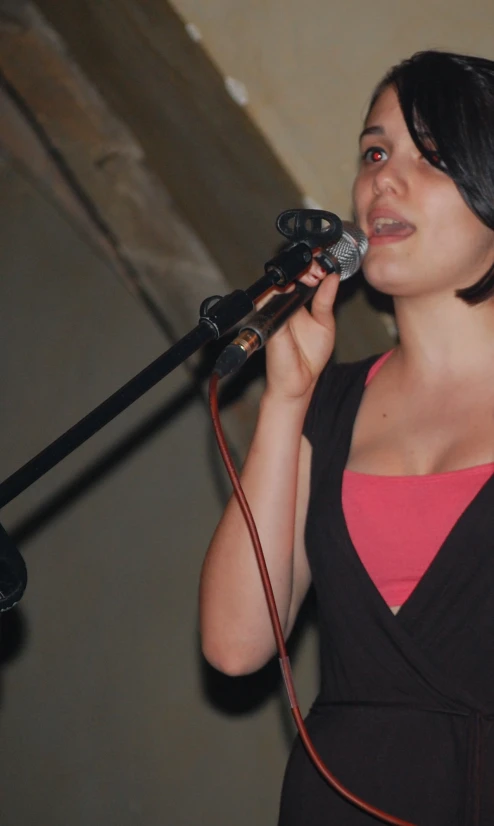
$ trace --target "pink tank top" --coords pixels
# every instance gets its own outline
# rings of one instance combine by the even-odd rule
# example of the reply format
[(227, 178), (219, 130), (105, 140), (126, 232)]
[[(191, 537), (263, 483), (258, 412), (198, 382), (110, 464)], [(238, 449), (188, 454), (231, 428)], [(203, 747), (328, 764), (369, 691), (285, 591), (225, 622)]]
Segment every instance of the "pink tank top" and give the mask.
[[(494, 472), (494, 462), (458, 471), (418, 476), (379, 476), (345, 470), (343, 477), (342, 502), (347, 527), (353, 543), (370, 577), (389, 606), (401, 606), (412, 592), (460, 516)], [(367, 378), (368, 383), (391, 353), (387, 353), (373, 365)]]

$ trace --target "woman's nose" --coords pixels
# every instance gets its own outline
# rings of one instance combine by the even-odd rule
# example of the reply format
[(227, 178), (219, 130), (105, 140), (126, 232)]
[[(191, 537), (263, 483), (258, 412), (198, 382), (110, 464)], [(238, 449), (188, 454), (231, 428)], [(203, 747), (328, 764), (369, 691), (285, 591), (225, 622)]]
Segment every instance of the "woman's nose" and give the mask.
[(378, 168), (376, 168), (373, 179), (373, 189), (376, 195), (389, 191), (397, 192), (403, 189), (405, 182), (405, 171), (402, 164), (395, 158), (387, 161)]

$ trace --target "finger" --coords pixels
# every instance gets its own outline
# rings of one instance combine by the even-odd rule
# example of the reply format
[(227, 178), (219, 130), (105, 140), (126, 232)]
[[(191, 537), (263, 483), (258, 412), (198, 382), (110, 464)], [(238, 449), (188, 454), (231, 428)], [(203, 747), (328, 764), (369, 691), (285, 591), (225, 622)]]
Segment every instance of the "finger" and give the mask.
[[(297, 280), (298, 280), (310, 287), (317, 287), (323, 279), (326, 278), (327, 273), (314, 258), (309, 266)], [(287, 293), (292, 292), (295, 288), (295, 281), (286, 287), (281, 288), (274, 286), (269, 288), (256, 302), (256, 309), (260, 309), (268, 303), (271, 298), (280, 293)]]
[(317, 286), (326, 276), (326, 272), (314, 258), (310, 265), (300, 278), (299, 280), (309, 286)]
[(332, 312), (335, 299), (340, 281), (340, 276), (337, 274), (327, 275), (316, 292), (312, 301), (312, 315), (314, 320), (326, 327), (330, 327), (334, 324)]

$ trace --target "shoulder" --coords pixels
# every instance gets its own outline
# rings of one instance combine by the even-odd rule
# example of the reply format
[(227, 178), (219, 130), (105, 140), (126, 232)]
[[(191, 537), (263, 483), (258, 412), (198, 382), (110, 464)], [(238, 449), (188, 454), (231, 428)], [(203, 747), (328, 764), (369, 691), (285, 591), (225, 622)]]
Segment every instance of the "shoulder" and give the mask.
[(383, 354), (379, 354), (354, 362), (348, 362), (339, 363), (332, 358), (323, 370), (315, 387), (304, 424), (304, 434), (312, 444), (321, 422), (326, 429), (330, 423), (331, 414), (337, 415), (341, 405), (352, 388), (359, 387), (363, 391), (368, 373), (376, 361), (381, 358)]

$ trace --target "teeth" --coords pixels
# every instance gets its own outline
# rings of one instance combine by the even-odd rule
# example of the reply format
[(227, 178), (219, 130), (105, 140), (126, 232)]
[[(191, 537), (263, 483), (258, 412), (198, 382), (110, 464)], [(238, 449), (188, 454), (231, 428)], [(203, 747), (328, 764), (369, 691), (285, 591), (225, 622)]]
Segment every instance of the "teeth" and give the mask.
[(394, 219), (385, 217), (381, 217), (374, 221), (374, 233), (379, 234), (385, 225), (397, 224), (401, 223)]

